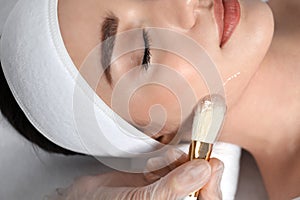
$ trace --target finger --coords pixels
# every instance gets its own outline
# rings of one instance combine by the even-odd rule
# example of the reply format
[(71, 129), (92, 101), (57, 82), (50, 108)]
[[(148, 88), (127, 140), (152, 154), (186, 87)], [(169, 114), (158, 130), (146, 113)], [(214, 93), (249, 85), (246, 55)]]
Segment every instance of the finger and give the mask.
[(201, 199), (208, 200), (212, 199), (213, 200), (217, 200), (222, 199), (222, 194), (220, 185), (223, 173), (224, 167), (223, 163), (220, 160), (216, 159), (211, 159), (209, 163), (210, 163), (212, 171), (212, 174), (210, 179), (208, 183), (203, 188), (200, 193), (201, 197)]
[[(164, 171), (168, 171), (168, 165), (171, 163), (167, 163), (169, 162), (165, 159), (165, 157), (161, 156), (163, 157), (158, 157), (150, 158), (147, 162), (146, 168), (147, 172), (150, 172), (158, 174), (158, 175), (163, 174), (166, 172)], [(162, 178), (162, 175), (161, 176)]]
[(171, 165), (174, 168), (170, 168), (173, 169), (186, 162), (188, 159), (187, 155), (185, 153), (178, 149), (169, 149), (163, 156), (151, 158), (148, 160), (146, 168), (150, 171), (157, 171), (163, 168), (167, 167)]
[(148, 185), (150, 184), (145, 180), (144, 174), (134, 173), (130, 173), (114, 171), (115, 172), (112, 172), (104, 174), (100, 174), (96, 176), (92, 177), (92, 178), (94, 181), (94, 186), (95, 184), (97, 188), (99, 186), (112, 187), (138, 187)]
[[(128, 188), (122, 191), (118, 188), (120, 192), (112, 192), (113, 199), (127, 199), (150, 200), (163, 199), (174, 200), (186, 197), (191, 193), (202, 188), (208, 181), (211, 175), (211, 168), (208, 162), (204, 160), (194, 160), (186, 163), (180, 166), (172, 171), (167, 175), (154, 183), (148, 186), (137, 188)], [(107, 189), (105, 193), (107, 193)]]
[(187, 161), (188, 159), (187, 155), (183, 152), (177, 149), (171, 149), (166, 152), (164, 156), (152, 158), (148, 160), (146, 167), (145, 177), (149, 182), (153, 182), (159, 179), (167, 174), (171, 171)]
[(132, 187), (128, 188), (124, 187), (99, 187), (96, 192), (90, 193), (85, 193), (86, 199), (99, 199), (104, 200), (109, 199), (122, 200), (126, 199), (139, 200), (151, 200), (162, 199), (175, 200), (187, 196), (188, 194), (201, 188), (207, 183), (211, 174), (211, 168), (208, 162), (203, 160), (196, 160), (185, 163), (172, 171), (167, 175), (158, 181), (150, 185), (141, 187)]
[(210, 166), (208, 162), (203, 160), (194, 160), (186, 163), (180, 166), (172, 171), (167, 175), (154, 184), (152, 184), (152, 191), (154, 191), (152, 194), (152, 199), (175, 199), (182, 198), (193, 192), (202, 188), (208, 181), (211, 174), (211, 170)]
[(178, 149), (170, 149), (166, 154), (166, 158), (170, 164), (168, 167), (169, 167), (171, 171), (172, 170), (185, 163), (188, 161), (188, 155), (186, 154), (182, 151)]

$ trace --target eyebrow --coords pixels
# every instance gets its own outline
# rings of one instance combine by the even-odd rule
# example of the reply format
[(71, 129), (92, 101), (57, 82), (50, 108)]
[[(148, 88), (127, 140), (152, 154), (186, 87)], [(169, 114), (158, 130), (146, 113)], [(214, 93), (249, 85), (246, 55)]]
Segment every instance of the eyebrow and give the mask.
[(111, 12), (107, 12), (101, 27), (101, 40), (102, 44), (101, 49), (101, 63), (104, 70), (105, 75), (109, 83), (111, 84), (112, 80), (111, 74), (110, 72), (112, 55), (115, 44), (116, 36), (119, 24), (119, 18), (115, 16), (114, 12), (109, 11)]

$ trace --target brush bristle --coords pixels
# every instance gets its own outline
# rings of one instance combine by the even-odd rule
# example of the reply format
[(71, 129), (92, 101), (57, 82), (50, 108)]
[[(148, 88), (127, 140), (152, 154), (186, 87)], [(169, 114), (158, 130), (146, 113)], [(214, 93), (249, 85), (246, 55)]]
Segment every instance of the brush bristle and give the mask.
[(198, 104), (196, 108), (195, 113), (193, 124), (192, 136), (192, 140), (197, 141), (199, 141), (207, 143), (214, 143), (216, 140), (219, 132), (222, 126), (226, 111), (226, 106), (224, 98), (219, 95), (210, 95), (205, 97), (204, 97)]

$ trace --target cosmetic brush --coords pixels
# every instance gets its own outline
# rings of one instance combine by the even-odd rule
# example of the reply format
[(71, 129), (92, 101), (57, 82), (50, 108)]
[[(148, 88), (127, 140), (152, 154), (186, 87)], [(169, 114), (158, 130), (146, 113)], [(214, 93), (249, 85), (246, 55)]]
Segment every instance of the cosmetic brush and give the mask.
[[(216, 94), (214, 94), (203, 97), (197, 105), (195, 111), (193, 122), (192, 135), (192, 139), (189, 150), (189, 160), (199, 159), (203, 159), (209, 161), (213, 146), (214, 142), (216, 141), (223, 123), (225, 116), (227, 108), (225, 103), (225, 99), (221, 96)], [(200, 198), (199, 195), (200, 191), (196, 191), (189, 195), (185, 200), (196, 200)]]

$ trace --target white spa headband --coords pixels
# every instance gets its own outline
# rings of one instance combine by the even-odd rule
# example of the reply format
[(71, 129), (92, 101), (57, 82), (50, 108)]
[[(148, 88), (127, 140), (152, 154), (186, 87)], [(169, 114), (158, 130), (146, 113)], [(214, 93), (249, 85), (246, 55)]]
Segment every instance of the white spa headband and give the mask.
[[(101, 100), (80, 74), (70, 57), (66, 49), (60, 32), (57, 9), (58, 0), (23, 0), (18, 2), (10, 14), (6, 22), (1, 40), (1, 61), (5, 77), (16, 100), (27, 117), (40, 133), (54, 143), (62, 147), (73, 151), (96, 156), (129, 157), (134, 157), (146, 153), (152, 152), (163, 145), (140, 131), (121, 118)], [(224, 94), (222, 81), (214, 65), (208, 61), (200, 66), (206, 66), (203, 76), (211, 78), (206, 83), (216, 88), (209, 91), (218, 91), (222, 89), (221, 93)], [(179, 53), (186, 57), (191, 55), (202, 62), (207, 59), (200, 57), (197, 48), (193, 46), (186, 51)], [(195, 65), (201, 65), (192, 60)], [(209, 76), (214, 73), (217, 77)]]
[[(146, 137), (143, 133), (139, 131), (117, 115), (99, 98), (94, 98), (94, 104), (97, 110), (95, 113), (96, 119), (101, 119), (101, 123), (106, 124), (100, 127), (104, 133), (109, 133), (104, 137), (94, 133), (99, 132), (99, 127), (91, 124), (84, 114), (85, 104), (91, 100), (87, 94), (93, 92), (83, 78), (78, 80), (80, 76), (79, 72), (73, 63), (64, 45), (60, 31), (58, 22), (57, 7), (58, 0), (23, 0), (18, 2), (8, 18), (5, 26), (1, 40), (1, 60), (4, 73), (10, 88), (16, 100), (23, 111), (32, 124), (47, 138), (51, 141), (60, 146), (73, 151), (88, 154), (103, 156), (130, 157), (140, 153), (152, 151), (159, 143), (150, 137)], [(85, 142), (79, 137), (76, 123), (74, 119), (73, 100), (73, 96), (74, 90), (79, 86), (75, 84), (75, 77), (82, 90), (79, 98), (82, 100), (82, 116), (81, 121), (87, 128), (84, 133), (90, 144), (87, 150)], [(120, 130), (120, 126), (115, 124), (115, 118), (118, 118), (118, 122), (123, 124), (126, 129)], [(124, 131), (128, 131), (128, 134), (124, 134)], [(136, 136), (132, 138), (132, 133)]]

